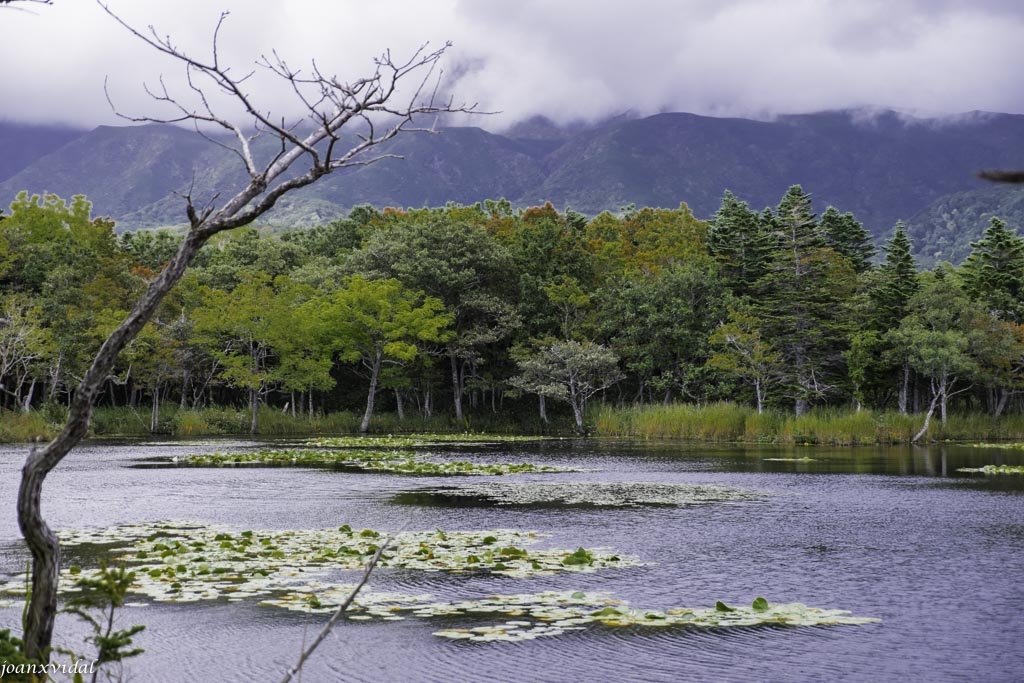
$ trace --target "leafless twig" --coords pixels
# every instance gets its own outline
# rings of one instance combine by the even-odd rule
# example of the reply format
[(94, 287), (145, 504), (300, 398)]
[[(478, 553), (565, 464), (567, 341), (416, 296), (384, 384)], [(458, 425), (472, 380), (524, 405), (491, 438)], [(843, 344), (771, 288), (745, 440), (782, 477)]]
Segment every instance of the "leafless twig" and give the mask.
[(289, 683), (295, 675), (300, 673), (304, 664), (322, 642), (330, 633), (336, 624), (346, 612), (369, 579), (371, 574), (385, 551), (391, 546), (392, 537), (387, 537), (366, 566), (362, 578), (336, 610), (320, 632), (310, 645), (304, 648), (296, 664), (287, 671), (281, 683)]
[[(25, 618), (24, 647), (27, 657), (47, 662), (55, 623), (60, 556), (59, 539), (42, 516), (42, 489), (45, 478), (86, 435), (94, 405), (121, 351), (136, 337), (206, 242), (216, 234), (251, 223), (272, 209), (281, 196), (309, 185), (335, 170), (372, 163), (395, 156), (376, 148), (403, 132), (428, 129), (412, 127), (415, 116), (447, 112), (472, 112), (475, 108), (438, 100), (439, 62), (450, 44), (433, 51), (423, 44), (407, 61), (394, 60), (389, 50), (374, 60), (370, 75), (345, 83), (314, 64), (308, 76), (292, 68), (276, 54), (255, 64), (288, 81), (305, 112), (292, 124), (258, 107), (256, 97), (249, 91), (251, 71), (237, 73), (221, 61), (217, 43), (227, 15), (222, 15), (214, 28), (211, 55), (202, 59), (192, 56), (150, 26), (147, 32), (135, 28), (116, 15), (103, 0), (96, 3), (130, 34), (185, 68), (186, 87), (196, 106), (189, 106), (162, 80), (146, 90), (158, 105), (171, 108), (167, 117), (118, 115), (135, 123), (190, 123), (199, 130), (218, 127), (234, 135), (233, 147), (247, 173), (232, 195), (197, 206), (191, 188), (182, 191), (190, 226), (178, 250), (104, 342), (75, 390), (63, 430), (46, 447), (30, 453), (23, 467), (18, 496), (18, 521), (32, 557), (32, 595)], [(241, 123), (217, 112), (213, 93), (225, 96), (245, 113)], [(270, 161), (260, 162), (251, 143), (261, 134), (277, 139)], [(358, 135), (342, 141), (342, 129), (356, 127)]]

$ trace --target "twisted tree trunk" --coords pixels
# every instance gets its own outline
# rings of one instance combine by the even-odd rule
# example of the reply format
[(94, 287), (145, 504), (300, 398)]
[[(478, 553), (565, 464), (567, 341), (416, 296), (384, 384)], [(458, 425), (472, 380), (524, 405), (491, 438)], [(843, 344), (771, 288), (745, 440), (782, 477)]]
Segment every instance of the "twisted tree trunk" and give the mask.
[(32, 587), (25, 618), (24, 645), (27, 658), (48, 662), (57, 607), (57, 590), (60, 561), (60, 547), (57, 537), (43, 518), (41, 507), (42, 486), (46, 477), (87, 433), (94, 403), (121, 350), (134, 338), (153, 314), (166, 294), (180, 278), (202, 245), (208, 238), (206, 231), (194, 231), (189, 233), (171, 262), (149, 286), (129, 315), (105, 341), (75, 392), (64, 429), (55, 439), (42, 449), (33, 449), (23, 467), (17, 505), (19, 526), (32, 556)]
[[(335, 170), (370, 164), (396, 155), (374, 149), (406, 130), (415, 114), (472, 111), (473, 107), (453, 106), (451, 101), (435, 104), (434, 68), (450, 44), (433, 51), (420, 47), (407, 62), (394, 62), (389, 51), (375, 59), (372, 74), (348, 84), (322, 74), (314, 63), (311, 73), (294, 71), (279, 58), (259, 62), (293, 89), (313, 131), (301, 137), (295, 129), (265, 115), (245, 88), (248, 75), (238, 75), (218, 59), (217, 38), (226, 13), (219, 20), (208, 61), (194, 58), (154, 31), (140, 32), (115, 15), (102, 0), (96, 3), (128, 32), (187, 70), (191, 90), (199, 95), (201, 106), (186, 106), (163, 87), (149, 92), (157, 103), (171, 108), (167, 118), (119, 116), (133, 123), (191, 123), (200, 128), (210, 125), (232, 133), (237, 141), (232, 148), (246, 171), (246, 180), (236, 193), (215, 206), (216, 197), (198, 210), (190, 195), (184, 195), (190, 228), (174, 257), (151, 283), (125, 319), (104, 342), (70, 401), (68, 418), (61, 433), (43, 449), (31, 451), (23, 467), (17, 507), (19, 525), (32, 556), (32, 588), (25, 616), (24, 646), (27, 657), (44, 662), (49, 660), (57, 603), (57, 583), (60, 560), (59, 540), (42, 517), (41, 504), (43, 480), (86, 435), (94, 403), (121, 350), (136, 337), (172, 287), (178, 282), (202, 245), (216, 234), (249, 224), (273, 208), (281, 196), (313, 183)], [(215, 113), (203, 87), (227, 94), (245, 113), (249, 129), (274, 138), (281, 146), (267, 163), (258, 163), (251, 143), (254, 138), (242, 126)], [(351, 124), (361, 131), (352, 147), (341, 144), (341, 130)], [(51, 395), (57, 391), (61, 356), (51, 383)], [(303, 172), (288, 173), (301, 158), (309, 164)], [(412, 78), (410, 91), (397, 87)]]

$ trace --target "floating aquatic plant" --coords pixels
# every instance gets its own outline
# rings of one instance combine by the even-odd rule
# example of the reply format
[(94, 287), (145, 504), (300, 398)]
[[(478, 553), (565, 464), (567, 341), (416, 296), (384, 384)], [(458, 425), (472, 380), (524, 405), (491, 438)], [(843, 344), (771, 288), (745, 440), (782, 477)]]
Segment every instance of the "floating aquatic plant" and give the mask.
[[(61, 534), (64, 545), (99, 544), (113, 545), (112, 553), (131, 567), (137, 578), (131, 589), (156, 601), (187, 602), (216, 599), (235, 601), (258, 599), (260, 604), (311, 613), (333, 612), (348, 596), (355, 585), (326, 580), (338, 569), (356, 569), (385, 542), (395, 547), (383, 554), (379, 565), (433, 571), (489, 571), (510, 576), (529, 576), (560, 571), (593, 571), (600, 568), (638, 566), (640, 560), (610, 554), (601, 549), (537, 550), (526, 548), (545, 536), (534, 532), (511, 530), (460, 532), (431, 531), (398, 533), (387, 541), (379, 531), (344, 526), (333, 530), (301, 531), (235, 531), (193, 522), (145, 523)], [(429, 594), (416, 595), (363, 589), (346, 617), (351, 621), (441, 617), (475, 619), (500, 617), (500, 623), (437, 630), (435, 636), (480, 642), (529, 640), (592, 627), (745, 627), (762, 625), (805, 626), (875, 623), (878, 619), (852, 616), (848, 611), (813, 608), (798, 603), (772, 604), (759, 596), (750, 607), (732, 607), (720, 602), (711, 608), (636, 609), (606, 592), (561, 591), (491, 596), (476, 600), (439, 601)], [(67, 595), (89, 573), (72, 566), (61, 574), (61, 591)], [(0, 595), (24, 595), (24, 576), (0, 585)]]
[(1024, 475), (1024, 466), (1000, 465), (988, 465), (978, 468), (958, 468), (956, 472), (980, 473), (992, 475), (994, 474), (1019, 475)]
[[(359, 570), (386, 540), (384, 535), (372, 529), (354, 530), (347, 525), (331, 530), (247, 531), (238, 532), (221, 527), (182, 523), (141, 524), (61, 534), (64, 545), (111, 544), (112, 560), (128, 565), (137, 576), (132, 591), (158, 601), (183, 602), (217, 599), (271, 598), (280, 593), (310, 593), (310, 585), (339, 570)], [(532, 548), (546, 536), (537, 532), (509, 529), (479, 531), (441, 531), (402, 532), (389, 537), (389, 549), (383, 554), (378, 566), (411, 570), (461, 572), (483, 572), (518, 578), (567, 572), (590, 572), (604, 569), (640, 566), (639, 558), (616, 554), (605, 548), (578, 549), (588, 555), (590, 562), (566, 562), (575, 552), (563, 549)], [(0, 594), (21, 595), (24, 591), (23, 576), (7, 584), (0, 584)], [(66, 591), (81, 574), (81, 568), (69, 568), (60, 575)]]
[(229, 453), (218, 452), (185, 456), (171, 461), (183, 466), (198, 467), (266, 466), (326, 466), (357, 471), (432, 476), (483, 475), (496, 476), (525, 473), (568, 472), (572, 469), (528, 463), (477, 463), (465, 461), (439, 461), (425, 460), (397, 450), (329, 450), (307, 449), (280, 449)]
[(464, 446), (476, 446), (518, 442), (534, 442), (542, 440), (550, 440), (551, 437), (477, 434), (463, 433), (465, 434), (414, 434), (406, 435), (321, 437), (308, 439), (303, 443), (320, 448), (397, 448), (408, 449), (434, 446), (441, 444)]
[(764, 496), (761, 492), (713, 485), (669, 484), (638, 482), (524, 482), (515, 484), (493, 483), (474, 484), (452, 488), (432, 488), (399, 494), (394, 498), (399, 502), (414, 503), (433, 502), (445, 504), (462, 504), (473, 501), (510, 506), (575, 506), (598, 507), (682, 506), (754, 500)]
[[(437, 631), (433, 635), (454, 639), (462, 639), (480, 642), (529, 640), (541, 637), (558, 635), (570, 630), (580, 630), (593, 623), (609, 627), (680, 627), (703, 628), (742, 627), (766, 625), (792, 626), (857, 625), (880, 622), (875, 618), (854, 616), (848, 611), (809, 607), (800, 603), (772, 604), (762, 597), (755, 599), (750, 607), (730, 607), (719, 601), (713, 608), (675, 608), (662, 611), (630, 608), (626, 602), (613, 599), (606, 593), (586, 593), (580, 591), (571, 593), (552, 592), (529, 595), (501, 596), (440, 606), (439, 613), (471, 615), (492, 613), (516, 617), (501, 623), (467, 628), (450, 628)], [(416, 615), (432, 616), (434, 604), (417, 608)]]

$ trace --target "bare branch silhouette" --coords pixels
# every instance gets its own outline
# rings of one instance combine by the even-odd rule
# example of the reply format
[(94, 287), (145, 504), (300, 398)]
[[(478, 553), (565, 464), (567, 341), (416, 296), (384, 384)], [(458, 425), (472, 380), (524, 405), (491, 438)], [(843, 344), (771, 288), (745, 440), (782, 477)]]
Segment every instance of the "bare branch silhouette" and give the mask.
[[(227, 130), (235, 139), (232, 148), (246, 170), (246, 178), (230, 197), (209, 199), (197, 207), (192, 186), (182, 191), (189, 228), (176, 254), (150, 284), (124, 320), (104, 342), (75, 391), (64, 428), (50, 444), (29, 454), (23, 467), (18, 499), (18, 523), (32, 555), (32, 592), (26, 613), (24, 641), (27, 656), (42, 661), (48, 660), (56, 612), (60, 546), (57, 537), (41, 516), (42, 482), (87, 433), (94, 403), (121, 350), (135, 338), (207, 240), (220, 232), (247, 225), (270, 210), (282, 196), (313, 183), (336, 170), (373, 163), (396, 156), (378, 148), (405, 131), (429, 130), (413, 126), (415, 116), (448, 112), (472, 112), (474, 107), (438, 100), (439, 62), (451, 44), (433, 50), (424, 44), (406, 60), (395, 60), (388, 50), (373, 61), (369, 75), (348, 82), (327, 74), (314, 63), (308, 75), (290, 68), (280, 56), (263, 57), (255, 64), (291, 85), (303, 114), (290, 124), (260, 107), (257, 95), (248, 90), (253, 70), (237, 73), (221, 60), (218, 44), (228, 15), (223, 13), (215, 27), (209, 56), (201, 59), (178, 48), (168, 36), (161, 36), (152, 26), (143, 32), (120, 18), (101, 0), (96, 3), (129, 33), (186, 70), (186, 94), (196, 102), (191, 107), (161, 79), (156, 87), (145, 88), (156, 104), (173, 112), (167, 116), (133, 116), (114, 110), (121, 118), (134, 123), (189, 123), (202, 133), (208, 128)], [(213, 93), (224, 96), (243, 112), (241, 122), (218, 112)], [(252, 143), (261, 135), (276, 141), (270, 159), (261, 161)], [(356, 135), (342, 140), (343, 129), (354, 127)]]

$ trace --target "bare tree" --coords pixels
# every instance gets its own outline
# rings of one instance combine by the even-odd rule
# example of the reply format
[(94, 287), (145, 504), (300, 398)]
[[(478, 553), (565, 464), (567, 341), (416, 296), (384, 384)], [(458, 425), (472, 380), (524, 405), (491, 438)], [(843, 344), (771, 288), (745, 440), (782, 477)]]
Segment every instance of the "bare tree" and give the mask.
[[(252, 71), (237, 76), (218, 56), (218, 38), (227, 14), (222, 15), (213, 34), (211, 55), (204, 59), (195, 58), (152, 29), (142, 32), (125, 23), (100, 0), (97, 4), (130, 33), (184, 68), (188, 95), (197, 104), (190, 106), (163, 82), (147, 91), (159, 105), (168, 106), (174, 114), (167, 117), (122, 117), (134, 122), (193, 124), (202, 135), (210, 128), (227, 130), (235, 140), (229, 146), (248, 174), (234, 196), (197, 204), (190, 189), (183, 194), (189, 229), (177, 253), (151, 283), (122, 323), (105, 340), (76, 390), (65, 425), (57, 437), (43, 448), (32, 449), (23, 468), (18, 500), (18, 523), (32, 555), (32, 591), (26, 614), (24, 640), (27, 657), (48, 661), (57, 607), (57, 585), (60, 562), (60, 542), (41, 515), (42, 486), (45, 478), (86, 434), (95, 400), (120, 351), (138, 334), (205, 242), (220, 232), (247, 225), (271, 209), (283, 195), (306, 186), (339, 169), (370, 164), (394, 156), (380, 151), (380, 145), (412, 127), (415, 115), (473, 110), (473, 106), (453, 106), (451, 99), (437, 102), (438, 64), (449, 45), (431, 51), (425, 44), (407, 60), (395, 60), (388, 51), (375, 60), (371, 74), (347, 83), (323, 72), (314, 62), (307, 73), (292, 69), (276, 54), (261, 57), (256, 65), (282, 80), (301, 106), (302, 115), (290, 124), (259, 107), (248, 89)], [(257, 137), (270, 138), (275, 145), (269, 159), (261, 162), (253, 145)], [(226, 100), (244, 111), (245, 126), (218, 113)], [(341, 140), (342, 129), (356, 133), (347, 145)]]

